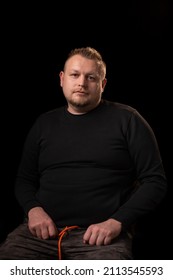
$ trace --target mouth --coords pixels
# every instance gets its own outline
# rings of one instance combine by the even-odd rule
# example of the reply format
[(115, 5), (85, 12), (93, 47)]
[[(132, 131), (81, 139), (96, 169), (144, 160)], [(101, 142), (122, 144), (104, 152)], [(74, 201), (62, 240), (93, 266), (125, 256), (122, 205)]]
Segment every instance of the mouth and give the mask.
[(76, 95), (83, 96), (89, 95), (85, 92), (81, 91), (76, 91), (74, 92)]

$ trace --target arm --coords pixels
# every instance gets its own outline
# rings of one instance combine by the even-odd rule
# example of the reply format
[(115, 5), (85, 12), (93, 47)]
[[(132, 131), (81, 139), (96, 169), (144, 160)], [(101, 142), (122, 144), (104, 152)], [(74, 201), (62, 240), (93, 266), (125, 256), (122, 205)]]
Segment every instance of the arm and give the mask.
[(142, 216), (149, 213), (157, 207), (163, 199), (167, 191), (167, 183), (163, 166), (157, 142), (153, 131), (149, 125), (138, 112), (134, 111), (129, 122), (128, 128), (125, 136), (127, 141), (128, 149), (130, 155), (135, 169), (136, 175), (136, 179), (139, 183), (139, 185), (131, 196), (128, 201), (126, 201), (112, 217), (112, 218), (116, 219), (122, 223), (123, 229), (128, 227), (135, 222)]
[(41, 136), (40, 130), (39, 119), (38, 119), (33, 126), (29, 132), (24, 145), (22, 156), (17, 175), (15, 186), (15, 193), (18, 201), (24, 210), (25, 213), (28, 218), (28, 226), (31, 233), (35, 236), (39, 238), (46, 239), (55, 237), (58, 234), (57, 229), (53, 221), (49, 215), (45, 211), (37, 198), (37, 192), (39, 189), (39, 185), (40, 175), (38, 163), (39, 161), (40, 146)]
[(41, 206), (38, 200), (37, 199), (36, 194), (39, 188), (39, 171), (38, 167), (39, 153), (39, 125), (37, 120), (34, 125), (33, 125), (26, 138), (23, 149), (21, 159), (18, 170), (15, 183), (15, 194), (18, 201), (27, 216), (29, 210), (34, 207)]
[(167, 189), (167, 184), (157, 142), (154, 134), (151, 128), (145, 120), (135, 111), (132, 114), (128, 124), (128, 127), (124, 125), (124, 130), (123, 132), (126, 140), (128, 151), (132, 160), (132, 163), (135, 169), (136, 179), (139, 184), (131, 196), (107, 221), (89, 226), (84, 236), (84, 242), (91, 244), (102, 245), (109, 244), (111, 240), (119, 235), (122, 229), (126, 229), (134, 223), (144, 215), (155, 209), (165, 196)]

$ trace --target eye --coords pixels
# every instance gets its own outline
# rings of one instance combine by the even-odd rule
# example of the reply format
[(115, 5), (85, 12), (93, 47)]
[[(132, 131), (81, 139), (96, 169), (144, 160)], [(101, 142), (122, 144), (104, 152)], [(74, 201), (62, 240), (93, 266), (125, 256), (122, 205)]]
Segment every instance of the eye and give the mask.
[(77, 73), (73, 73), (69, 76), (75, 77), (73, 78), (78, 77), (78, 74)]
[(96, 78), (93, 76), (89, 75), (88, 78), (88, 80), (93, 81), (95, 81)]

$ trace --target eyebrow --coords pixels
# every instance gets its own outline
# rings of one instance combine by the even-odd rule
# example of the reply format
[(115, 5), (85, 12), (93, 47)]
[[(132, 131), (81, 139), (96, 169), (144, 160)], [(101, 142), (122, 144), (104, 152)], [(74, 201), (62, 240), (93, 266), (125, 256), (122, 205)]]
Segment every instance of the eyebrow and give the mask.
[[(87, 72), (89, 73), (85, 73), (85, 75), (91, 75), (96, 76), (98, 75), (94, 72)], [(80, 73), (80, 70), (74, 69), (70, 69), (69, 72), (73, 72)]]

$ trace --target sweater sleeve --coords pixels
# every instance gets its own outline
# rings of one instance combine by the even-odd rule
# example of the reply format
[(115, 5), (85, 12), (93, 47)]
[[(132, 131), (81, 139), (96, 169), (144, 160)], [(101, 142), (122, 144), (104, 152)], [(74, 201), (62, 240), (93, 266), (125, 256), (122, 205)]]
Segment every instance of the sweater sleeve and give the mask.
[(131, 116), (126, 134), (126, 139), (128, 148), (132, 161), (134, 165), (137, 178), (139, 185), (131, 196), (129, 200), (124, 203), (112, 217), (122, 222), (123, 227), (126, 228), (132, 224), (137, 221), (138, 218), (148, 213), (156, 208), (156, 207), (162, 200), (164, 198), (167, 191), (167, 183), (165, 174), (159, 150), (157, 141), (153, 131), (150, 126), (142, 116), (136, 111), (134, 111)]
[(39, 171), (38, 166), (39, 144), (39, 121), (37, 120), (32, 127), (29, 132), (26, 138), (24, 145), (21, 159), (16, 178), (15, 187), (15, 194), (18, 201), (21, 206), (24, 210), (25, 213), (27, 214), (30, 209), (37, 206), (41, 206), (36, 197), (36, 193), (39, 186)]

